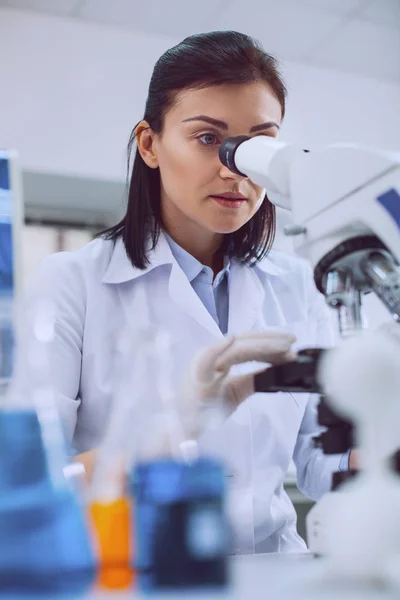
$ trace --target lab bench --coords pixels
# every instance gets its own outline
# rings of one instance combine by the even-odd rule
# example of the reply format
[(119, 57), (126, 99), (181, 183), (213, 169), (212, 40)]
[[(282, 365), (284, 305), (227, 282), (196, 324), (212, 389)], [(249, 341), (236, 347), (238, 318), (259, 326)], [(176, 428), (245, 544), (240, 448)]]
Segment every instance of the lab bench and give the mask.
[[(230, 557), (231, 583), (228, 589), (191, 592), (183, 591), (172, 591), (166, 594), (153, 594), (149, 597), (154, 600), (163, 599), (173, 600), (178, 599), (214, 600), (219, 598), (223, 600), (339, 600), (398, 600), (400, 596), (400, 589), (393, 586), (384, 587), (361, 585), (344, 582), (331, 570), (325, 558), (315, 559), (311, 554), (265, 554)], [(111, 592), (94, 591), (85, 595), (75, 596), (40, 595), (34, 597), (43, 600), (148, 600), (149, 596), (133, 589), (127, 592), (109, 591)], [(34, 596), (5, 596), (0, 594), (0, 600), (28, 600)]]

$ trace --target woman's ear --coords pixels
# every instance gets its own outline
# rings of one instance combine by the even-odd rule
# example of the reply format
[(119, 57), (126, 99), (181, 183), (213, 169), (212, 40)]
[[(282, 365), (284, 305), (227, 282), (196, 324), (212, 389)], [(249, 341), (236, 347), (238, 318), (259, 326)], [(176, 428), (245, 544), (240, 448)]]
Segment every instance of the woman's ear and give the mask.
[(155, 139), (155, 135), (147, 121), (141, 121), (136, 128), (136, 138), (138, 150), (142, 158), (148, 167), (153, 169), (158, 168), (158, 160), (154, 143)]

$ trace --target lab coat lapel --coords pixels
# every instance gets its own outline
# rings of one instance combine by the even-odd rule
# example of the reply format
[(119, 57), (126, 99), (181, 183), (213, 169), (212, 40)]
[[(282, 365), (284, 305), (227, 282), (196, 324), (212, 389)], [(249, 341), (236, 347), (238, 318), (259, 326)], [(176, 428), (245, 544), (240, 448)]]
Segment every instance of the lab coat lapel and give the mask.
[(229, 282), (229, 311), (228, 334), (236, 335), (253, 329), (257, 322), (261, 321), (262, 313), (262, 307), (264, 299), (264, 289), (258, 277), (252, 268), (248, 266), (240, 264), (233, 260), (231, 264)]
[(265, 309), (262, 313), (268, 327), (274, 327), (282, 329), (287, 325), (288, 319), (288, 315), (293, 313), (293, 309), (297, 304), (293, 296), (293, 287), (287, 283), (290, 278), (290, 273), (282, 267), (276, 265), (270, 257), (268, 257), (256, 265), (255, 271), (260, 281), (265, 294)]
[[(169, 298), (183, 311), (188, 314), (200, 325), (206, 329), (215, 337), (222, 337), (222, 332), (192, 287), (185, 274), (180, 267), (174, 257), (164, 234), (161, 232), (157, 245), (153, 250), (149, 250), (149, 265), (144, 271), (133, 267), (126, 253), (122, 240), (116, 242), (109, 265), (103, 278), (103, 283), (112, 284), (119, 284), (118, 293), (128, 319), (137, 327), (137, 315), (133, 315), (132, 308), (134, 299), (138, 300), (141, 307), (142, 323), (151, 322), (155, 316), (151, 314), (152, 303), (154, 299), (149, 297), (149, 284), (147, 277), (151, 271), (159, 267), (164, 267), (169, 273), (169, 280), (165, 282), (167, 287), (165, 293), (169, 294)], [(164, 276), (167, 272), (163, 268)]]
[(169, 290), (170, 298), (178, 305), (180, 309), (187, 313), (199, 324), (206, 329), (216, 337), (222, 337), (223, 335), (217, 324), (212, 317), (192, 287), (185, 274), (174, 259), (172, 266), (169, 282)]

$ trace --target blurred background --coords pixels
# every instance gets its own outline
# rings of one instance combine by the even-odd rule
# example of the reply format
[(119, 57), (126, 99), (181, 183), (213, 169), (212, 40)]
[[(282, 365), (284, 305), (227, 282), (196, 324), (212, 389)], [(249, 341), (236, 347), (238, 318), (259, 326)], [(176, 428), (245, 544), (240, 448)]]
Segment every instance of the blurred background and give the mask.
[[(199, 2), (188, 0), (0, 0), (0, 148), (13, 148), (18, 152), (23, 184), (24, 211), (18, 277), (24, 288), (43, 256), (54, 251), (75, 249), (84, 245), (101, 229), (116, 222), (125, 205), (126, 147), (131, 129), (142, 118), (149, 80), (155, 62), (165, 50), (192, 33), (220, 29), (235, 29), (253, 35), (280, 61), (289, 91), (287, 115), (280, 138), (311, 148), (332, 142), (349, 141), (400, 151), (400, 0), (203, 0)], [(367, 314), (372, 327), (387, 318), (377, 299), (367, 297)], [(291, 253), (290, 240), (283, 237), (282, 227), (290, 221), (290, 214), (280, 211), (276, 247)], [(300, 513), (305, 502), (289, 478), (287, 482)]]

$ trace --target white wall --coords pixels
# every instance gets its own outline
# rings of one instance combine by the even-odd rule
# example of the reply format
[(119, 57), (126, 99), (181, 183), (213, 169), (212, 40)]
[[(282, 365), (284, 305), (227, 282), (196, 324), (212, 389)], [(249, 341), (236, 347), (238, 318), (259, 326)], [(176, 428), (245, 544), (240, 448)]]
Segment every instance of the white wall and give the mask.
[(282, 135), (294, 142), (301, 143), (304, 147), (337, 142), (351, 141), (384, 148), (400, 150), (400, 80), (396, 83), (388, 83), (353, 75), (296, 64), (288, 64), (285, 73), (289, 85), (288, 108)]
[[(0, 38), (2, 57), (0, 64), (0, 145), (18, 148), (25, 169), (115, 180), (125, 178), (125, 146), (131, 129), (142, 116), (148, 83), (152, 68), (159, 55), (179, 40), (139, 34), (121, 29), (25, 12), (0, 9)], [(400, 82), (391, 84), (327, 70), (289, 63), (283, 66), (290, 90), (287, 117), (282, 136), (307, 146), (339, 140), (352, 140), (392, 148), (400, 146)]]
[(23, 167), (30, 170), (69, 174), (105, 179), (123, 179), (125, 174), (125, 148), (131, 128), (141, 117), (151, 68), (156, 59), (170, 45), (170, 41), (133, 34), (116, 29), (16, 11), (0, 9), (0, 40), (3, 58), (5, 51), (10, 59), (0, 61), (0, 79), (2, 90), (0, 97), (0, 145), (16, 147), (20, 153)]

